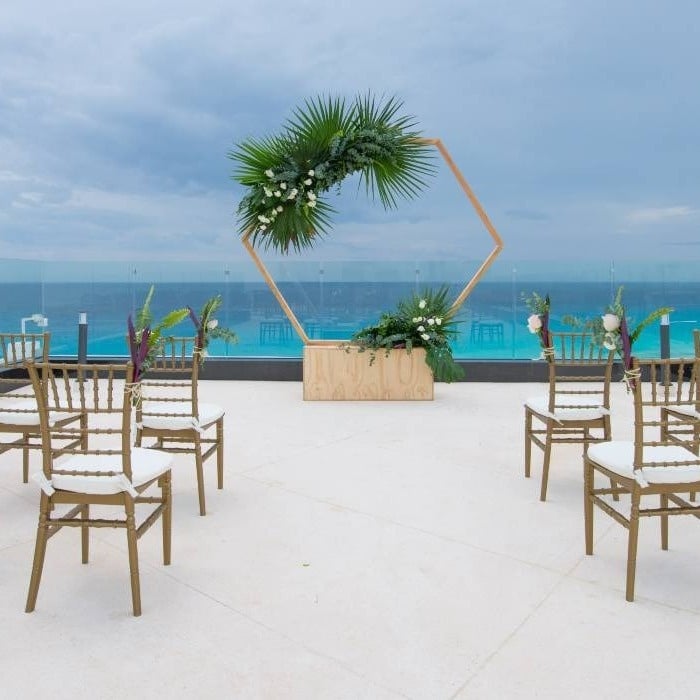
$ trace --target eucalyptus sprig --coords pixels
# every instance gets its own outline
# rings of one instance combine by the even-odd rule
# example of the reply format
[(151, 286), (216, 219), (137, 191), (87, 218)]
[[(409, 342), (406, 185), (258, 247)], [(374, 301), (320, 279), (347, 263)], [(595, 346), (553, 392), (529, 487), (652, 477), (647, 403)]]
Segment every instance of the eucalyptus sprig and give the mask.
[(434, 174), (431, 150), (421, 139), (413, 117), (399, 115), (403, 104), (394, 97), (383, 103), (369, 95), (355, 98), (349, 106), (340, 98), (323, 97), (307, 100), (302, 107), (296, 108), (280, 134), (260, 139), (250, 138), (237, 145), (228, 155), (238, 165), (232, 178), (249, 188), (238, 207), (239, 223), (243, 233), (250, 233), (253, 244), (287, 253), (290, 248), (299, 251), (312, 246), (316, 237), (329, 229), (334, 208), (323, 197), (353, 173), (359, 173), (369, 196), (378, 196), (385, 209), (397, 207), (397, 198), (413, 198), (426, 186), (426, 177)]

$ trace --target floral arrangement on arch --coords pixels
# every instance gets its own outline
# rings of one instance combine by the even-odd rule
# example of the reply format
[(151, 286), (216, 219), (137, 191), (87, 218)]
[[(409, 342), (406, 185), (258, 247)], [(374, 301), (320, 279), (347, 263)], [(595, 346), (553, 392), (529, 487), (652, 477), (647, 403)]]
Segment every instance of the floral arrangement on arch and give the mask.
[(426, 290), (407, 299), (399, 301), (394, 311), (389, 313), (383, 313), (377, 323), (357, 331), (351, 338), (351, 344), (345, 346), (347, 352), (353, 347), (357, 347), (359, 352), (370, 351), (370, 365), (374, 362), (377, 352), (383, 350), (387, 356), (392, 349), (402, 348), (409, 352), (416, 347), (426, 348), (426, 363), (431, 370), (435, 379), (439, 381), (451, 382), (461, 378), (464, 374), (462, 368), (454, 362), (450, 341), (457, 335), (455, 313), (447, 301), (448, 287), (444, 286), (437, 291)]
[(328, 229), (333, 208), (323, 196), (332, 189), (338, 189), (345, 178), (359, 172), (369, 195), (377, 194), (385, 208), (395, 208), (397, 197), (413, 198), (425, 187), (425, 177), (434, 174), (431, 148), (419, 137), (413, 117), (399, 115), (403, 103), (392, 97), (383, 104), (368, 95), (355, 98), (348, 106), (343, 99), (320, 97), (306, 101), (304, 107), (295, 109), (293, 118), (286, 123), (281, 134), (260, 139), (248, 138), (227, 155), (238, 164), (232, 178), (248, 188), (238, 207), (239, 222), (243, 232), (252, 236), (252, 242), (285, 253), (291, 248), (297, 251), (311, 247), (317, 237)]
[(608, 307), (605, 314), (601, 316), (601, 325), (598, 329), (598, 341), (607, 349), (615, 352), (621, 357), (624, 373), (623, 377), (628, 391), (634, 390), (636, 381), (639, 377), (638, 372), (633, 369), (633, 347), (634, 343), (645, 328), (662, 316), (673, 311), (672, 307), (662, 307), (653, 311), (631, 331), (622, 299), (624, 287), (620, 286), (617, 290), (614, 300)]
[(532, 292), (530, 296), (523, 295), (523, 299), (527, 308), (529, 309), (531, 313), (527, 320), (527, 327), (530, 332), (538, 335), (540, 345), (542, 349), (541, 358), (551, 362), (554, 356), (554, 349), (551, 344), (551, 339), (549, 326), (551, 302), (548, 294), (543, 297), (536, 292)]

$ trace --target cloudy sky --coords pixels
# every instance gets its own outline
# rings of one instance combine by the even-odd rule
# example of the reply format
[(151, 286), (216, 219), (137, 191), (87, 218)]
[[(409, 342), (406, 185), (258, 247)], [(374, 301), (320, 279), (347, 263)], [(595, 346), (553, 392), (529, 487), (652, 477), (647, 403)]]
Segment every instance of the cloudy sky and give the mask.
[[(233, 166), (226, 153), (245, 137), (273, 134), (305, 98), (321, 94), (351, 97), (360, 92), (399, 97), (427, 135), (441, 138), (505, 241), (503, 261), (599, 259), (687, 260), (700, 258), (700, 94), (698, 87), (700, 5), (694, 0), (488, 0), (334, 0), (329, 2), (250, 0), (89, 1), (5, 0), (0, 5), (0, 258), (87, 260), (237, 260), (243, 258), (234, 212), (242, 191), (230, 178)], [(425, 196), (388, 214), (349, 187), (335, 204), (339, 212), (334, 232), (312, 255), (326, 259), (458, 259), (482, 256), (493, 245), (443, 166)]]

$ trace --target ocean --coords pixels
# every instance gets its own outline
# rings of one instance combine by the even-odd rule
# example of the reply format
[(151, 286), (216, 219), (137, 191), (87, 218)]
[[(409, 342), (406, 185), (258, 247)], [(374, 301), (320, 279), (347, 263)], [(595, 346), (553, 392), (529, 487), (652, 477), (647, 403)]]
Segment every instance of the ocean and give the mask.
[[(19, 332), (22, 320), (38, 312), (47, 316), (53, 355), (77, 355), (78, 319), (80, 312), (88, 313), (88, 356), (126, 356), (127, 317), (140, 307), (150, 285), (139, 283), (82, 282), (78, 283), (0, 283), (0, 329)], [(512, 282), (480, 282), (459, 311), (459, 335), (454, 344), (454, 356), (464, 359), (530, 359), (539, 355), (538, 339), (527, 331), (526, 320), (529, 313), (522, 298), (534, 290), (543, 295), (548, 293), (552, 301), (552, 330), (564, 330), (561, 320), (565, 314), (585, 318), (603, 313), (614, 291), (606, 282), (539, 282), (535, 285)], [(240, 341), (234, 345), (215, 340), (210, 347), (211, 356), (248, 357), (301, 357), (303, 345), (264, 282), (219, 282), (205, 283), (157, 283), (151, 309), (157, 319), (171, 309), (191, 305), (197, 312), (207, 298), (220, 293), (224, 302), (217, 315), (220, 324), (236, 332)], [(381, 312), (392, 309), (396, 301), (426, 287), (438, 288), (442, 283), (380, 282), (327, 282), (321, 281), (279, 283), (280, 289), (310, 337), (341, 340), (349, 338), (354, 331), (377, 320)], [(672, 357), (693, 355), (692, 330), (700, 325), (700, 282), (660, 282), (634, 282), (624, 285), (624, 300), (632, 327), (652, 310), (661, 306), (673, 306), (670, 328)], [(659, 323), (645, 330), (634, 347), (638, 356), (659, 355)], [(186, 321), (171, 332), (186, 335), (193, 332), (191, 321)], [(40, 331), (30, 320), (25, 322), (27, 331)], [(450, 287), (455, 296), (462, 290), (460, 284)]]

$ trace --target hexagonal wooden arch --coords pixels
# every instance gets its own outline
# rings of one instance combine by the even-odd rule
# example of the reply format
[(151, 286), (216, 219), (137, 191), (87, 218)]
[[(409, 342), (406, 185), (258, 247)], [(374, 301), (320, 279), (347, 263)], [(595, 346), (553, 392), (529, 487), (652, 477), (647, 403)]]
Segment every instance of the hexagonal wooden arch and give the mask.
[[(456, 310), (462, 305), (476, 285), (503, 249), (503, 241), (466, 180), (461, 173), (441, 140), (437, 138), (420, 138), (419, 142), (435, 146), (438, 151), (455, 177), (495, 244), (494, 248), (485, 259), (451, 305), (451, 309)], [(250, 241), (254, 229), (250, 228), (243, 236), (242, 242), (275, 297), (297, 333), (305, 345), (336, 345), (344, 340), (338, 339), (313, 339), (309, 338), (300, 322), (286, 300)]]

